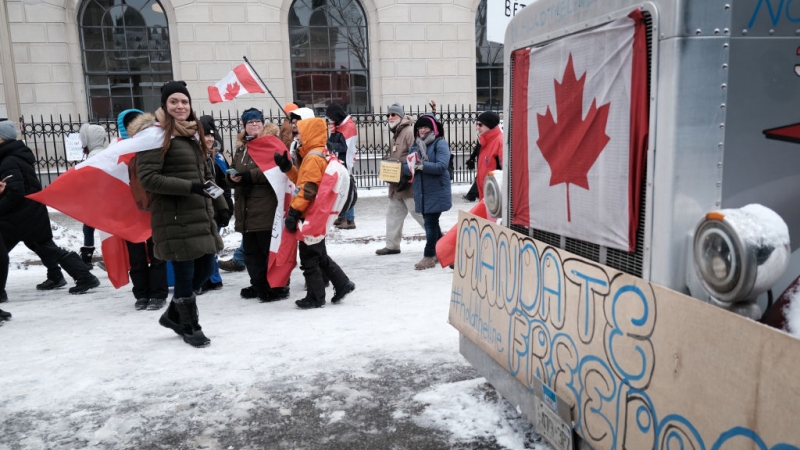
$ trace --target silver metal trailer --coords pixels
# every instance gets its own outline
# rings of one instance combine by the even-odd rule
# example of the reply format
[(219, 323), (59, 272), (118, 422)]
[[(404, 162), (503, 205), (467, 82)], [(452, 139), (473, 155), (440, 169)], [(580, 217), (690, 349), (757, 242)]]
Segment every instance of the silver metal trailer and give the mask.
[[(800, 2), (789, 0), (656, 0), (644, 2), (625, 0), (533, 0), (508, 24), (505, 40), (505, 180), (502, 186), (502, 224), (512, 224), (515, 214), (513, 198), (520, 193), (508, 173), (518, 162), (510, 150), (514, 143), (514, 52), (518, 49), (544, 47), (624, 17), (636, 9), (642, 11), (647, 30), (649, 131), (635, 251), (628, 252), (534, 228), (511, 226), (513, 230), (550, 245), (667, 288), (755, 318), (766, 305), (766, 287), (781, 293), (800, 273), (800, 206), (800, 111)], [(764, 284), (765, 270), (758, 270), (764, 248), (754, 249), (733, 233), (728, 244), (741, 254), (722, 256), (738, 261), (742, 272), (728, 273), (709, 262), (709, 267), (735, 286), (736, 293), (726, 297), (724, 291), (733, 287), (716, 285), (713, 280), (704, 280), (695, 252), (697, 223), (723, 217), (708, 215), (712, 211), (737, 209), (755, 203), (771, 209), (786, 222), (791, 240), (791, 260), (784, 276), (773, 273), (759, 293), (751, 285)], [(462, 334), (460, 343), (462, 354), (533, 423), (543, 424), (534, 389), (525, 386)], [(559, 397), (557, 411), (568, 422), (569, 409)], [(528, 89), (552, 89), (552, 84)]]

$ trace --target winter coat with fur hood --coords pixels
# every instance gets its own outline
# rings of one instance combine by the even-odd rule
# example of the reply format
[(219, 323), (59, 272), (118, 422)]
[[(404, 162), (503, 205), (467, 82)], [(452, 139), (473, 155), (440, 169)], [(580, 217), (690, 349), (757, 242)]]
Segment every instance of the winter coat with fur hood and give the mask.
[[(136, 156), (140, 181), (143, 187), (151, 193), (150, 207), (155, 257), (169, 261), (184, 261), (193, 260), (207, 254), (217, 253), (223, 249), (223, 243), (217, 231), (217, 225), (213, 220), (215, 208), (219, 210), (227, 209), (224, 198), (211, 199), (191, 192), (191, 183), (202, 183), (213, 178), (202, 149), (194, 138), (182, 136), (173, 136), (169, 147), (165, 153), (159, 148), (141, 152)], [(147, 121), (154, 122), (154, 115), (146, 114), (132, 121), (128, 128), (128, 133), (132, 135), (146, 127)]]
[(241, 135), (237, 143), (237, 149), (232, 161), (231, 166), (244, 177), (239, 184), (234, 184), (234, 205), (235, 231), (245, 233), (272, 230), (275, 214), (278, 204), (277, 198), (273, 188), (262, 171), (248, 153), (248, 145), (243, 140), (245, 135)]

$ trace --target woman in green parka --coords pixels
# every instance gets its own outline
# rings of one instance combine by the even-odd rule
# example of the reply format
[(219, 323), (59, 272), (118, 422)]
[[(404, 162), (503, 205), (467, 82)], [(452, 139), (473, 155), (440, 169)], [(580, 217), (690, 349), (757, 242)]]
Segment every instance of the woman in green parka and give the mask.
[(191, 98), (184, 81), (171, 81), (161, 87), (161, 108), (156, 111), (156, 118), (166, 134), (162, 147), (137, 154), (138, 174), (142, 185), (150, 194), (150, 207), (155, 257), (172, 262), (174, 274), (174, 295), (169, 307), (159, 320), (161, 325), (174, 331), (192, 346), (203, 347), (211, 344), (199, 325), (195, 291), (200, 289), (213, 272), (214, 255), (224, 248), (214, 220), (214, 211), (231, 218), (223, 196), (212, 199), (204, 189), (204, 182), (214, 179), (207, 164), (203, 130), (191, 106)]

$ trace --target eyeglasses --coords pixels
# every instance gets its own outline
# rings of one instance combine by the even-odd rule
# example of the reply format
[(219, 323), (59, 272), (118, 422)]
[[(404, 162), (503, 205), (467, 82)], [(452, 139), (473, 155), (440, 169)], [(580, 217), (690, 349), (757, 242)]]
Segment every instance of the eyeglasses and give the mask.
[(246, 122), (246, 125), (260, 124), (264, 125), (263, 124), (260, 120), (256, 119), (254, 119)]

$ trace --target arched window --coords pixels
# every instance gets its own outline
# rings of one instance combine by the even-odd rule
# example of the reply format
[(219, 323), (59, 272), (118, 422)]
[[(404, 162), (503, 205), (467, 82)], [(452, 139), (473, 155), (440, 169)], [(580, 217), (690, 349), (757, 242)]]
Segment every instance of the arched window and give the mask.
[(161, 3), (156, 0), (85, 0), (79, 11), (79, 22), (84, 74), (90, 119), (95, 120), (102, 118), (112, 118), (125, 109), (136, 108), (146, 111), (153, 111), (160, 106), (160, 85), (172, 79), (172, 70), (168, 24)]
[(504, 55), (503, 44), (488, 41), (486, 37), (487, 27), (487, 0), (481, 0), (476, 13), (475, 20), (476, 64), (477, 110), (500, 110), (503, 106), (503, 61)]
[(356, 0), (295, 0), (289, 11), (289, 29), (292, 73), (295, 98), (303, 101), (318, 112), (324, 112), (325, 106), (335, 101), (343, 105), (348, 112), (370, 109), (368, 47), (366, 16)]

